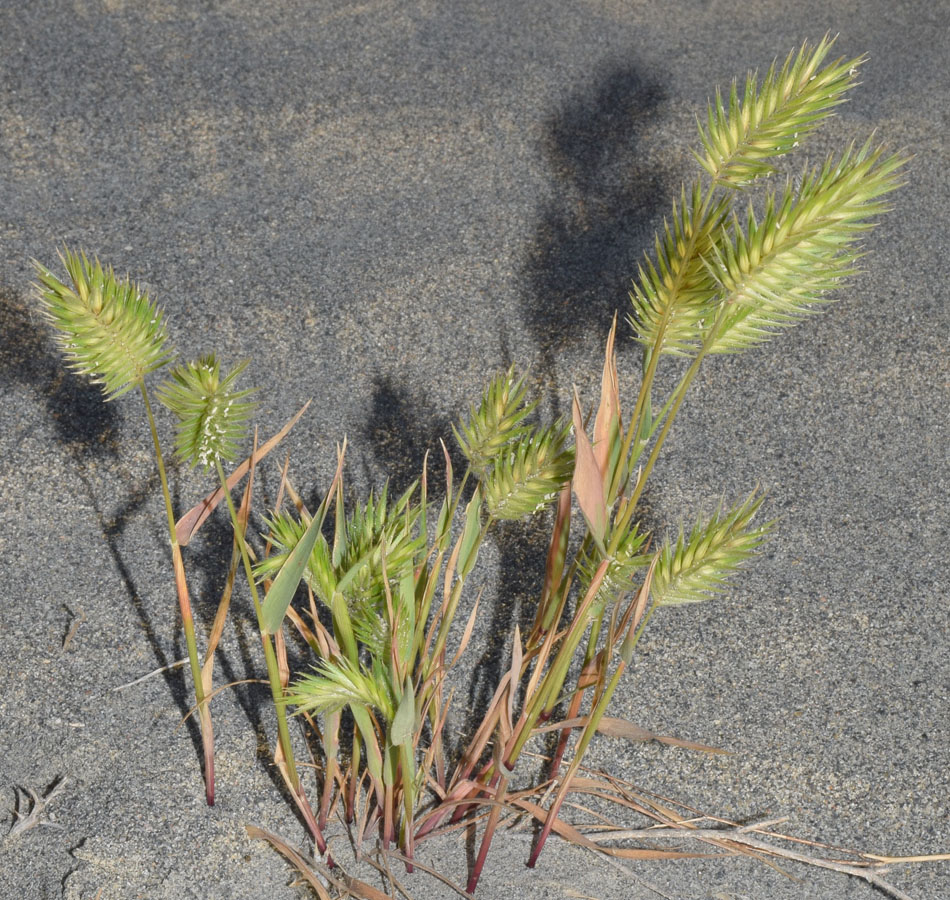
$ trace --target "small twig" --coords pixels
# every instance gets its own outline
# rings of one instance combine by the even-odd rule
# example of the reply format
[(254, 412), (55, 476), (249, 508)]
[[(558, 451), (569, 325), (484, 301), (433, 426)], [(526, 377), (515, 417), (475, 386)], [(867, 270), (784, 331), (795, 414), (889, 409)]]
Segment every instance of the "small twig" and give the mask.
[(74, 617), (63, 640), (62, 649), (64, 651), (68, 650), (79, 628), (86, 620), (86, 616), (83, 610), (79, 609), (77, 614), (67, 607), (63, 607)]
[[(15, 795), (15, 805), (12, 811), (14, 815), (14, 821), (7, 835), (8, 838), (15, 838), (34, 828), (42, 826), (57, 828), (63, 827), (54, 822), (43, 820), (52, 801), (65, 789), (66, 777), (60, 777), (48, 788), (45, 794), (39, 794), (31, 788), (14, 787)], [(30, 797), (29, 801), (25, 801), (25, 797)]]
[(130, 682), (113, 688), (111, 692), (118, 692), (138, 684), (146, 680), (155, 676), (181, 667), (190, 661), (186, 658), (174, 662), (168, 665), (154, 670)]
[(749, 836), (749, 830), (760, 828), (757, 824), (734, 829), (687, 829), (674, 827), (633, 830), (619, 830), (611, 834), (601, 832), (584, 836), (589, 840), (596, 843), (614, 840), (671, 838), (687, 838), (704, 841), (736, 843), (772, 855), (860, 878), (884, 891), (897, 900), (913, 900), (909, 896), (882, 878), (871, 866), (881, 867), (880, 863), (851, 864), (813, 856), (788, 849), (778, 847), (766, 841)]
[(741, 832), (755, 832), (753, 831), (763, 832), (768, 828), (779, 824), (783, 824), (789, 820), (789, 816), (783, 816), (772, 819), (746, 825), (738, 829)]

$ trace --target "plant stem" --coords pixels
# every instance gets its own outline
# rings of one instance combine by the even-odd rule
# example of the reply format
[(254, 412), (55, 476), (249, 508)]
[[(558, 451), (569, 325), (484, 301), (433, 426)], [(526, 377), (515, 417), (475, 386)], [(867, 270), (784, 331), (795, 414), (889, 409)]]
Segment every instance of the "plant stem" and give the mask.
[(707, 333), (702, 345), (664, 408), (669, 407), (669, 411), (632, 494), (624, 518), (628, 521), (641, 495), (647, 479), (652, 469), (688, 389), (699, 368), (717, 337), (729, 305), (724, 301), (720, 306), (716, 319)]
[[(620, 653), (621, 658), (609, 682), (589, 715), (588, 720), (560, 786), (528, 861), (528, 867), (534, 867), (569, 790), (571, 781), (580, 765), (626, 667), (632, 658), (633, 651), (656, 607), (655, 602), (639, 623), (635, 617), (630, 626), (630, 631), (621, 648)], [(641, 590), (649, 590), (649, 576)]]
[(296, 792), (299, 788), (299, 777), (297, 773), (290, 738), (277, 659), (270, 637), (264, 630), (262, 620), (262, 608), (251, 564), (243, 531), (240, 526), (237, 515), (220, 458), (215, 458), (216, 467), (242, 558), (260, 628), (269, 680), (277, 714), (279, 743), (282, 750), (290, 784)]
[(504, 797), (507, 789), (508, 778), (505, 774), (498, 779), (495, 795), (495, 802), (492, 807), (477, 857), (472, 869), (466, 889), (469, 894), (474, 893), (482, 871), (503, 806)]
[[(305, 795), (296, 769), (295, 760), (287, 719), (285, 697), (276, 653), (270, 636), (264, 627), (261, 603), (248, 552), (244, 531), (240, 524), (220, 458), (216, 456), (215, 464), (221, 486), (228, 508), (236, 541), (240, 550), (259, 626), (269, 680), (277, 718), (279, 747), (283, 758), (278, 764), (297, 805), (312, 834), (318, 851), (322, 854), (326, 853), (327, 845), (321, 829)], [(252, 473), (254, 463), (252, 458), (251, 469)]]
[(143, 379), (139, 384), (148, 420), (165, 504), (177, 594), (183, 623), (190, 667), (192, 675), (202, 737), (205, 769), (206, 799), (209, 806), (214, 804), (215, 785), (214, 772), (214, 739), (209, 706), (205, 693), (198, 655), (193, 616), (180, 546), (178, 540), (172, 502), (155, 420)]

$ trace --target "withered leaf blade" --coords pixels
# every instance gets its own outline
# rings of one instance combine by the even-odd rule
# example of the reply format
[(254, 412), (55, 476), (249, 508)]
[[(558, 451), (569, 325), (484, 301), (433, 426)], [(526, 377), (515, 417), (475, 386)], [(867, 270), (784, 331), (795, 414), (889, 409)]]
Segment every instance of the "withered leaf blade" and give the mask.
[[(623, 719), (613, 717), (603, 716), (598, 724), (597, 731), (606, 736), (636, 742), (656, 741), (670, 745), (708, 753), (731, 755), (730, 751), (672, 737), (659, 735)], [(585, 715), (573, 717), (532, 729), (534, 734), (586, 727), (590, 717)]]
[(607, 513), (603, 483), (603, 475), (584, 427), (579, 398), (575, 388), (572, 411), (575, 440), (575, 464), (573, 486), (579, 505), (593, 537), (598, 546), (602, 551), (607, 523)]
[[(721, 853), (713, 853), (645, 848), (626, 848), (605, 846), (590, 840), (579, 830), (562, 819), (555, 817), (551, 830), (563, 838), (577, 845), (601, 854), (618, 858), (648, 860), (692, 858), (703, 858), (724, 855)], [(547, 810), (525, 799), (511, 799), (512, 805), (522, 808), (540, 822), (544, 822), (547, 817)]]
[(729, 751), (698, 743), (667, 736), (661, 736), (633, 724), (623, 719), (604, 716), (600, 721), (597, 730), (606, 736), (620, 738), (635, 742), (649, 741), (653, 740), (670, 745), (703, 752), (717, 754), (729, 754)]
[(290, 861), (305, 880), (314, 890), (320, 900), (331, 900), (330, 895), (302, 855), (280, 837), (262, 828), (250, 825), (245, 827), (248, 835), (251, 839), (266, 840), (282, 855)]

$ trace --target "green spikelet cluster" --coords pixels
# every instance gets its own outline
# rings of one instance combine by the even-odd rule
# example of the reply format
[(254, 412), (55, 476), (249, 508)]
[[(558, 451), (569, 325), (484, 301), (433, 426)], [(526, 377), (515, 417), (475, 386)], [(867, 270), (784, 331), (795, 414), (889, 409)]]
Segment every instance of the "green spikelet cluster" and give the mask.
[(709, 314), (710, 300), (717, 294), (717, 285), (704, 261), (726, 217), (730, 205), (724, 197), (711, 207), (705, 209), (701, 184), (696, 182), (688, 199), (683, 187), (679, 203), (674, 202), (671, 221), (665, 223), (663, 240), (658, 233), (655, 240), (655, 263), (648, 259), (639, 267), (639, 278), (634, 284), (630, 296), (634, 311), (629, 321), (639, 341), (663, 353), (676, 356), (691, 355), (696, 349), (699, 329)]
[[(416, 489), (415, 484), (394, 502), (389, 500), (387, 486), (377, 498), (372, 492), (364, 504), (358, 504), (347, 519), (338, 519), (332, 548), (323, 535), (318, 536), (304, 572), (304, 578), (315, 594), (329, 608), (336, 593), (344, 597), (356, 637), (365, 645), (377, 651), (381, 650), (388, 636), (388, 626), (383, 611), (387, 578), (392, 586), (412, 569), (418, 553), (424, 545), (424, 536), (418, 534), (420, 507), (412, 502)], [(281, 512), (268, 520), (268, 539), (278, 548), (255, 568), (257, 579), (266, 577), (280, 569), (302, 536), (307, 524)]]
[[(274, 575), (283, 567), (291, 553), (303, 536), (310, 521), (298, 519), (288, 513), (280, 512), (264, 520), (267, 527), (266, 538), (276, 549), (264, 559), (257, 563), (254, 569), (255, 579), (259, 581)], [(337, 580), (330, 558), (330, 549), (324, 535), (318, 535), (306, 567), (303, 577), (319, 599), (328, 605)]]
[(895, 156), (884, 158), (883, 151), (866, 142), (860, 149), (849, 148), (838, 161), (830, 159), (819, 169), (805, 175), (797, 191), (788, 185), (777, 199), (774, 193), (767, 198), (764, 215), (758, 220), (750, 204), (744, 230), (734, 217), (732, 231), (714, 246), (707, 264), (723, 292), (724, 315), (708, 346), (711, 353), (737, 352), (772, 337), (778, 328), (791, 327), (832, 298), (827, 295), (855, 271), (856, 254), (851, 247), (871, 226), (868, 220), (887, 209), (879, 198), (896, 186), (895, 173), (903, 162)]
[(219, 459), (232, 461), (245, 438), (247, 423), (257, 404), (245, 400), (255, 389), (234, 390), (234, 383), (247, 365), (246, 361), (239, 364), (222, 379), (218, 359), (212, 353), (192, 362), (178, 366), (171, 372), (171, 380), (164, 383), (159, 390), (159, 398), (178, 418), (176, 452), (179, 458), (194, 466), (201, 465), (206, 471)]
[(461, 422), (459, 428), (453, 427), (454, 434), (463, 453), (476, 473), (484, 473), (504, 448), (528, 433), (530, 429), (522, 424), (524, 420), (532, 411), (535, 404), (525, 404), (526, 387), (524, 376), (516, 377), (514, 366), (493, 378), (484, 392), (480, 406), (471, 408), (467, 421)]
[[(617, 549), (613, 554), (595, 601), (598, 606), (612, 605), (637, 587), (636, 577), (649, 566), (653, 555), (642, 551), (650, 534), (639, 531), (636, 522), (617, 543)], [(595, 573), (603, 558), (596, 547), (591, 547), (589, 551), (582, 556), (579, 563), (580, 591), (582, 595), (586, 593)]]
[(784, 189), (767, 193), (762, 201), (764, 213), (758, 217), (750, 204), (743, 223), (733, 210), (737, 189), (776, 172), (771, 161), (792, 152), (843, 101), (844, 93), (856, 84), (856, 73), (864, 58), (838, 60), (820, 69), (833, 41), (825, 39), (813, 51), (806, 44), (780, 67), (773, 65), (759, 86), (750, 73), (742, 97), (734, 84), (727, 105), (718, 93), (700, 135), (705, 153), (696, 157), (711, 178), (707, 186), (698, 178), (689, 192), (684, 188), (655, 247), (655, 260), (642, 264), (631, 297), (633, 312), (630, 320), (638, 339), (653, 358), (662, 354), (695, 357), (702, 354), (737, 352), (773, 337), (780, 329), (794, 325), (829, 299), (826, 295), (855, 271), (858, 238), (871, 226), (871, 219), (886, 209), (880, 198), (900, 185), (896, 173), (907, 160), (866, 143), (859, 149), (851, 148), (839, 159), (829, 158), (818, 170), (807, 170)]
[(56, 330), (58, 344), (72, 369), (102, 385), (107, 400), (111, 400), (144, 383), (145, 376), (169, 362), (170, 355), (165, 349), (166, 331), (161, 310), (131, 280), (118, 278), (111, 267), (105, 269), (97, 260), (91, 264), (85, 255), (64, 249), (61, 258), (69, 276), (69, 284), (60, 281), (45, 267), (35, 261), (38, 279), (37, 292), (46, 316)]
[(754, 72), (748, 75), (741, 102), (736, 82), (732, 86), (727, 107), (717, 89), (715, 103), (709, 103), (706, 128), (699, 128), (705, 155), (696, 154), (696, 158), (713, 179), (721, 184), (739, 187), (757, 178), (773, 174), (774, 168), (768, 160), (787, 154), (837, 106), (844, 101), (843, 94), (856, 83), (857, 68), (866, 60), (862, 57), (847, 61), (840, 59), (819, 70), (834, 41), (825, 37), (812, 52), (806, 43), (797, 54), (789, 54), (781, 68), (771, 65), (759, 88)]
[(556, 497), (561, 488), (570, 479), (573, 466), (573, 451), (566, 445), (570, 428), (560, 421), (546, 428), (524, 423), (537, 404), (524, 402), (527, 390), (524, 377), (517, 377), (513, 368), (493, 378), (485, 389), (479, 406), (471, 408), (468, 418), (453, 429), (459, 445), (483, 487), (483, 496), (490, 515), (495, 519), (514, 520), (533, 514)]
[(341, 709), (346, 706), (378, 710), (387, 722), (395, 717), (395, 704), (388, 679), (375, 657), (368, 666), (338, 656), (332, 660), (321, 659), (312, 674), (302, 676), (293, 682), (285, 698), (286, 702), (296, 707), (298, 712), (329, 712)]
[(532, 429), (497, 455), (492, 466), (483, 479), (486, 505), (490, 514), (496, 519), (513, 520), (534, 514), (554, 499), (571, 476), (573, 468), (573, 454), (566, 443), (570, 428), (563, 423), (556, 423), (546, 428)]
[(752, 520), (763, 499), (753, 494), (725, 514), (721, 508), (705, 523), (697, 523), (687, 536), (681, 531), (676, 541), (664, 543), (654, 572), (651, 589), (654, 602), (661, 606), (672, 606), (703, 601), (724, 590), (728, 580), (742, 562), (752, 555), (765, 539), (770, 529), (769, 523), (756, 527), (751, 526)]

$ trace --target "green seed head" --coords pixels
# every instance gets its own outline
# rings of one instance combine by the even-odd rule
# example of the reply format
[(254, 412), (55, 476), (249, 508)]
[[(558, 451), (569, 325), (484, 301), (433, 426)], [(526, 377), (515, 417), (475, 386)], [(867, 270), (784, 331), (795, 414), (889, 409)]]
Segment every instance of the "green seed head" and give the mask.
[(107, 399), (112, 399), (144, 383), (145, 375), (167, 364), (170, 354), (164, 349), (166, 334), (162, 312), (132, 280), (118, 278), (111, 268), (104, 268), (97, 260), (92, 264), (83, 253), (73, 253), (66, 249), (61, 257), (68, 274), (68, 284), (58, 279), (45, 267), (35, 262), (38, 277), (37, 294), (46, 316), (57, 332), (57, 341), (68, 362), (75, 371), (102, 385)]
[(215, 464), (217, 459), (230, 460), (234, 458), (241, 443), (245, 439), (246, 424), (257, 404), (243, 400), (254, 390), (233, 391), (234, 382), (247, 365), (246, 361), (239, 364), (225, 377), (221, 378), (219, 362), (213, 354), (178, 367), (173, 371), (171, 380), (162, 385), (159, 392), (160, 400), (179, 418), (175, 453), (193, 466), (200, 465), (206, 470)]

